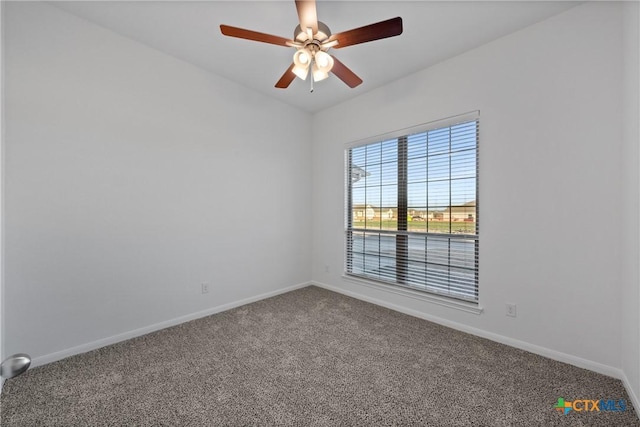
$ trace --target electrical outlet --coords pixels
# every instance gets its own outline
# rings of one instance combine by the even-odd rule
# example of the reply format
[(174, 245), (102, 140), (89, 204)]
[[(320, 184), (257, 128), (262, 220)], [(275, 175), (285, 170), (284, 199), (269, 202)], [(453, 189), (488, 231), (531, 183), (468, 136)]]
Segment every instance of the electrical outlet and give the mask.
[(205, 294), (209, 293), (209, 284), (205, 282), (201, 283), (201, 293), (203, 294)]
[(506, 303), (506, 316), (513, 317), (517, 317), (516, 304), (508, 303)]
[(330, 269), (329, 270), (329, 265), (325, 265), (324, 267), (324, 271), (325, 273), (329, 273)]

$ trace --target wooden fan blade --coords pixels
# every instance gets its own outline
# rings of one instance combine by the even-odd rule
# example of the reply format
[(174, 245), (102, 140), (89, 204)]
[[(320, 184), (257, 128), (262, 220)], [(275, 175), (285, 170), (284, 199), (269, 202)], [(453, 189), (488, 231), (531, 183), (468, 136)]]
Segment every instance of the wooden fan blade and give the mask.
[(316, 4), (315, 0), (295, 0), (297, 10), (302, 31), (306, 32), (307, 28), (311, 28), (315, 35), (318, 31), (318, 24), (316, 8)]
[(359, 85), (363, 82), (357, 75), (342, 63), (334, 56), (332, 55), (334, 62), (331, 72), (335, 75), (350, 87), (353, 88)]
[(401, 16), (387, 20), (332, 35), (329, 39), (329, 41), (337, 40), (338, 44), (334, 48), (336, 49), (390, 37), (399, 36), (403, 31), (402, 20)]
[(277, 88), (284, 89), (288, 87), (295, 78), (296, 76), (292, 71), (295, 65), (296, 64), (292, 63), (285, 73), (282, 76), (275, 86)]
[(245, 29), (224, 25), (220, 25), (220, 29), (223, 35), (233, 37), (255, 41), (288, 47), (291, 43), (296, 43), (292, 40), (277, 36)]

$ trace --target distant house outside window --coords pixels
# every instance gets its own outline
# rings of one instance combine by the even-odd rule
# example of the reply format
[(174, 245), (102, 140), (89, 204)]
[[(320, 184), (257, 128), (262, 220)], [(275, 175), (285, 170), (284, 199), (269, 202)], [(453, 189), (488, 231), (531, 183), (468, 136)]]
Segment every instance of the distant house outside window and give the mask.
[(478, 159), (479, 115), (477, 112), (414, 128), (406, 133), (353, 145), (346, 150), (346, 257), (345, 270), (346, 275), (410, 289), (473, 302), (478, 302), (479, 231), (478, 226)]

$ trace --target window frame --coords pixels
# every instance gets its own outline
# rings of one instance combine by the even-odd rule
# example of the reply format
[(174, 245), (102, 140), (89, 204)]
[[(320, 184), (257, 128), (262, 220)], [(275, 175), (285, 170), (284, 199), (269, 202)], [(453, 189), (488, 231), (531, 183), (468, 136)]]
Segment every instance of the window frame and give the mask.
[[(425, 299), (438, 304), (461, 309), (478, 314), (482, 312), (480, 305), (479, 276), (479, 243), (480, 239), (479, 222), (479, 182), (480, 114), (478, 110), (467, 113), (429, 122), (360, 140), (345, 144), (345, 236), (344, 272), (343, 278), (359, 284), (409, 296), (414, 298)], [(353, 228), (352, 172), (350, 155), (353, 149), (359, 147), (391, 140), (407, 143), (407, 138), (412, 135), (476, 121), (475, 160), (475, 215), (475, 233), (464, 235), (469, 236), (469, 240), (475, 241), (474, 259), (475, 289), (475, 298), (457, 296), (450, 293), (445, 293), (428, 290), (426, 279), (423, 289), (410, 285), (407, 281), (378, 279), (364, 274), (353, 273), (349, 269), (351, 265), (349, 257), (352, 252), (349, 247), (354, 231), (358, 233), (366, 233), (367, 229)], [(410, 235), (424, 236), (451, 241), (460, 237), (455, 233), (435, 233), (427, 231), (413, 232), (400, 225), (390, 234), (396, 236), (396, 241), (408, 239)], [(408, 197), (398, 197), (398, 223), (401, 224), (401, 211), (406, 215), (407, 206), (400, 206), (401, 200), (408, 201)], [(397, 192), (408, 191), (409, 186), (406, 181), (395, 183)], [(407, 165), (407, 159), (398, 159), (397, 169), (401, 169), (400, 164)], [(369, 230), (373, 232), (383, 232), (378, 235), (386, 234), (382, 228)], [(400, 267), (396, 261), (400, 258), (395, 255), (396, 263), (394, 267), (397, 274)], [(451, 172), (446, 180), (452, 182)], [(452, 265), (449, 260), (448, 268), (452, 269)], [(408, 236), (403, 239), (398, 239), (399, 236)], [(450, 202), (449, 208), (454, 205)]]

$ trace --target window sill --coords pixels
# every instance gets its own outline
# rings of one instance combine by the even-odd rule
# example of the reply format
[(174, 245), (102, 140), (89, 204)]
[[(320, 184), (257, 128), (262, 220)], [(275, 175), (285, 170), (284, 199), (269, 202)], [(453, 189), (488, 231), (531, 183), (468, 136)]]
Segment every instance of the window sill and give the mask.
[(423, 301), (458, 310), (478, 315), (482, 313), (483, 309), (479, 304), (457, 300), (426, 293), (416, 291), (398, 286), (384, 284), (369, 280), (363, 279), (349, 275), (343, 273), (342, 278), (350, 282), (375, 289)]

